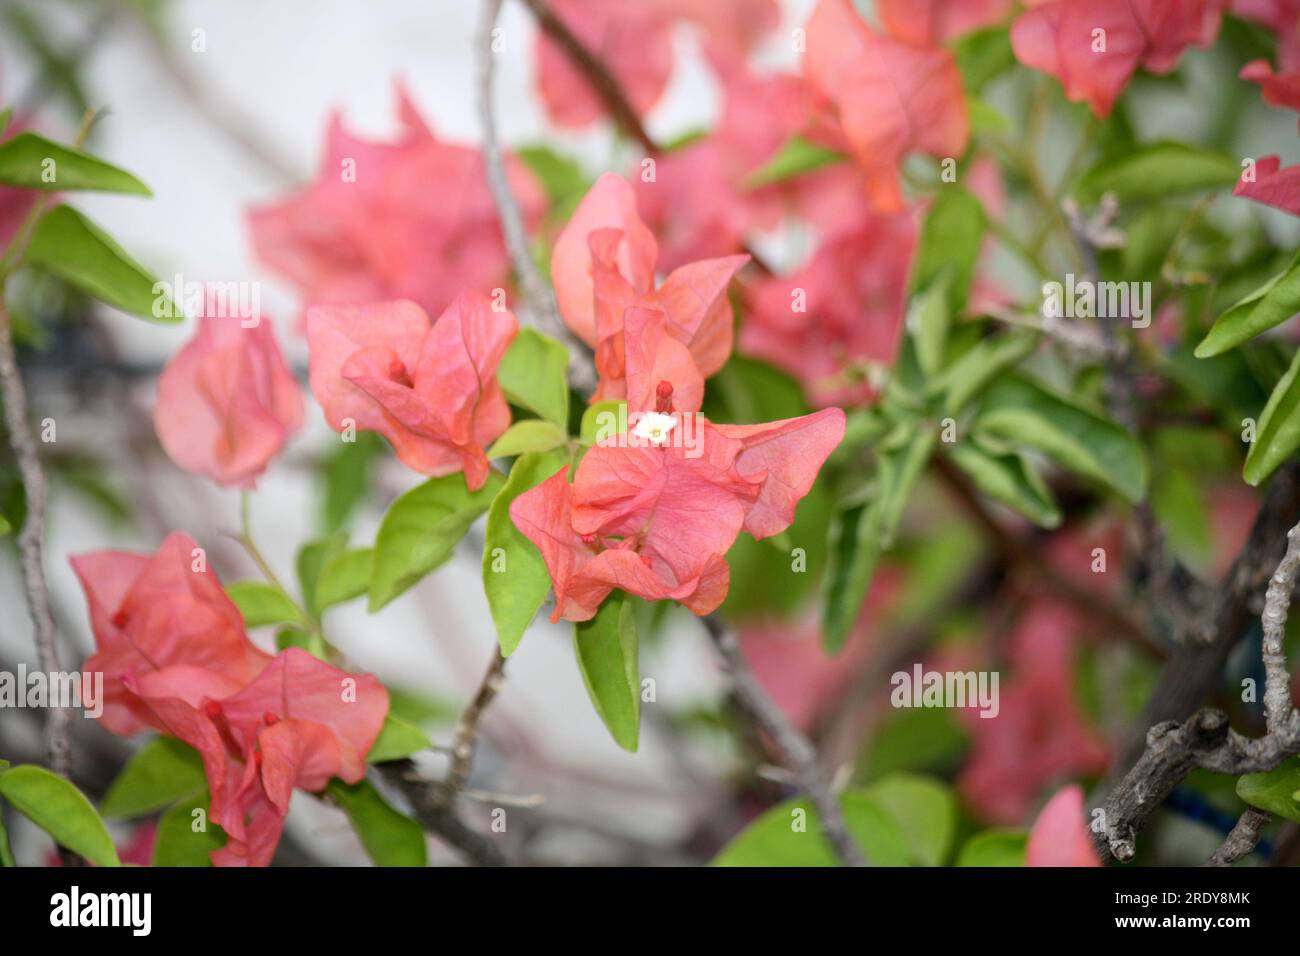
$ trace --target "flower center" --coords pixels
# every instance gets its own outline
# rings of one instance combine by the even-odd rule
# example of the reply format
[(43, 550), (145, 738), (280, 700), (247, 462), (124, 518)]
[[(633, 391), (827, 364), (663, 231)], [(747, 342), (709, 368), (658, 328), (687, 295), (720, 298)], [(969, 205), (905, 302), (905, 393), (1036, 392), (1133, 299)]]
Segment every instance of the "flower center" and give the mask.
[(669, 434), (676, 425), (676, 420), (674, 416), (658, 412), (646, 412), (639, 418), (634, 429), (634, 434), (641, 439), (655, 445), (664, 445), (668, 440)]

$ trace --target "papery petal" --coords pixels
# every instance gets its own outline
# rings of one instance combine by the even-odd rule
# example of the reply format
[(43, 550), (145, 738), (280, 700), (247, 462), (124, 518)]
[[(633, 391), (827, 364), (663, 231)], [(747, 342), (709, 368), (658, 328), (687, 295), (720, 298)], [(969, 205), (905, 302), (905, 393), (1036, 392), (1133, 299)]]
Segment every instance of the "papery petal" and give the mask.
[(807, 416), (757, 425), (713, 425), (716, 431), (741, 443), (743, 449), (736, 458), (735, 469), (743, 477), (761, 483), (761, 491), (745, 515), (744, 529), (756, 538), (761, 539), (783, 531), (793, 522), (797, 503), (807, 495), (824, 462), (843, 439), (846, 423), (844, 412), (837, 408), (828, 408)]
[(1078, 785), (1070, 785), (1057, 792), (1043, 808), (1030, 831), (1026, 851), (1026, 865), (1030, 867), (1098, 867), (1102, 865), (1094, 847), (1085, 823), (1083, 790)]
[(323, 789), (342, 764), (342, 759), (339, 740), (327, 726), (309, 721), (289, 719), (279, 721), (260, 730), (257, 739), (262, 758), (261, 780), (268, 799), (281, 815), (288, 813), (292, 791), (297, 787), (309, 792), (317, 792)]
[(1233, 195), (1269, 205), (1294, 215), (1300, 215), (1300, 165), (1280, 169), (1280, 159), (1276, 156), (1266, 156), (1257, 160), (1254, 170), (1255, 182), (1249, 182), (1241, 178), (1233, 190)]
[(568, 616), (569, 583), (575, 572), (584, 567), (593, 558), (593, 552), (572, 527), (572, 489), (568, 481), (567, 466), (548, 479), (516, 498), (509, 507), (510, 516), (517, 529), (535, 545), (543, 556), (555, 590), (556, 604), (551, 620), (556, 621)]
[(613, 589), (617, 588), (649, 601), (675, 600), (697, 615), (703, 616), (715, 610), (725, 599), (729, 584), (729, 567), (721, 554), (709, 555), (691, 577), (680, 581), (674, 581), (654, 569), (648, 560), (628, 550), (609, 549), (596, 556), (571, 578), (566, 595), (565, 618), (574, 621), (589, 620)]
[(895, 38), (919, 45), (944, 43), (963, 34), (1000, 22), (1012, 11), (1012, 0), (877, 0), (876, 11), (883, 29)]
[(727, 289), (733, 277), (751, 259), (747, 254), (688, 263), (670, 273), (655, 294), (656, 304), (667, 314), (669, 334), (687, 346), (703, 376), (708, 377), (721, 369), (731, 354), (733, 338), (733, 320), (731, 304), (727, 297)]
[(624, 336), (626, 352), (626, 394), (629, 412), (654, 410), (656, 406), (656, 392), (660, 382), (668, 382), (673, 388), (673, 408), (679, 412), (697, 412), (703, 400), (704, 379), (688, 347), (669, 335), (667, 315), (659, 309), (634, 308), (626, 310)]
[(364, 773), (366, 755), (379, 733), (388, 710), (388, 692), (373, 675), (348, 673), (332, 666), (301, 649), (291, 647), (278, 654), (260, 675), (237, 694), (221, 702), (221, 710), (239, 739), (252, 739), (259, 733), (269, 713), (280, 720), (299, 720), (321, 725), (331, 733), (338, 746), (338, 765), (332, 772), (349, 782), (357, 782)]
[(658, 251), (654, 238), (637, 214), (635, 193), (627, 182), (616, 174), (606, 173), (592, 186), (555, 242), (552, 254), (552, 275), (559, 309), (568, 327), (593, 349), (598, 341), (595, 318), (593, 268), (588, 236), (593, 232), (602, 229), (616, 229), (622, 232), (618, 253), (618, 271), (638, 294), (653, 290), (654, 272)]

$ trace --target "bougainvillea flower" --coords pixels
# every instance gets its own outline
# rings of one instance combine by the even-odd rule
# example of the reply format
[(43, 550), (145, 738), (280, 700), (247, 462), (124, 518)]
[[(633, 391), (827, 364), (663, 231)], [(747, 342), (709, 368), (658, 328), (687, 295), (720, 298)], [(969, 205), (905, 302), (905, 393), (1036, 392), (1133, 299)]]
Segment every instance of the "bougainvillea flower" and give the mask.
[(1016, 19), (1011, 28), (1012, 47), (1019, 62), (1058, 78), (1069, 100), (1087, 102), (1097, 117), (1106, 117), (1139, 66), (1157, 75), (1171, 72), (1188, 46), (1208, 46), (1217, 34), (1224, 0), (1051, 0), (1033, 5)]
[(765, 278), (752, 283), (748, 291), (749, 314), (739, 337), (743, 352), (765, 360), (799, 378), (814, 404), (861, 404), (872, 399), (880, 387), (883, 371), (893, 367), (903, 332), (908, 276), (917, 239), (915, 215), (906, 212), (888, 215), (867, 213), (852, 229), (826, 237), (805, 266), (789, 276)]
[[(509, 266), (481, 151), (436, 140), (405, 93), (399, 89), (399, 110), (403, 130), (394, 143), (376, 143), (353, 137), (345, 131), (337, 114), (331, 120), (318, 179), (286, 201), (251, 211), (249, 219), (254, 249), (262, 262), (297, 286), (306, 304), (350, 305), (411, 298), (432, 315), (441, 312), (463, 288), (490, 289), (506, 285)], [(529, 170), (511, 156), (506, 163), (508, 181), (530, 229), (539, 223), (547, 205), (543, 191)]]
[[(703, 31), (707, 45), (734, 56), (741, 56), (780, 21), (776, 0), (644, 0), (554, 0), (549, 9), (597, 59), (607, 66), (635, 113), (644, 114), (657, 103), (667, 86), (673, 69), (672, 29), (676, 20), (691, 22)], [(606, 111), (603, 99), (565, 50), (540, 30), (536, 42), (538, 92), (550, 121), (565, 127), (583, 127), (601, 118)]]
[(1300, 165), (1282, 168), (1278, 156), (1268, 156), (1259, 158), (1253, 169), (1253, 181), (1247, 178), (1251, 172), (1247, 170), (1234, 188), (1233, 195), (1269, 205), (1294, 215), (1300, 215)]
[(876, 12), (883, 29), (895, 38), (919, 45), (944, 43), (961, 35), (1001, 22), (1012, 10), (1012, 0), (876, 0)]
[(85, 591), (97, 650), (84, 665), (89, 672), (103, 672), (105, 704), (101, 722), (112, 734), (129, 735), (148, 727), (160, 729), (151, 711), (123, 686), (123, 676), (167, 671), (200, 683), (213, 697), (236, 692), (261, 672), (271, 659), (248, 639), (241, 614), (207, 566), (204, 552), (187, 534), (171, 533), (153, 555), (103, 550), (73, 557), (70, 562)]
[(844, 414), (835, 408), (799, 418), (757, 425), (715, 425), (697, 414), (672, 411), (673, 388), (666, 381), (657, 390), (660, 410), (639, 416), (632, 431), (603, 440), (587, 451), (570, 485), (567, 467), (511, 503), (510, 513), (515, 525), (541, 550), (554, 584), (557, 604), (551, 620), (588, 620), (615, 587), (649, 600), (674, 599), (701, 616), (715, 610), (726, 596), (730, 576), (725, 554), (743, 529), (758, 539), (781, 532), (793, 521), (796, 504), (807, 494), (823, 462), (844, 436)]
[[(605, 174), (593, 185), (554, 244), (551, 268), (559, 307), (567, 326), (594, 350), (601, 383), (593, 400), (627, 398), (633, 412), (653, 408), (653, 388), (660, 379), (672, 382), (678, 390), (676, 400), (679, 411), (696, 411), (703, 379), (719, 370), (731, 353), (734, 321), (726, 291), (732, 277), (749, 260), (744, 254), (685, 264), (671, 272), (657, 290), (653, 284), (658, 243), (637, 214), (635, 193), (621, 176)], [(641, 325), (634, 333), (623, 326), (631, 320)], [(626, 343), (635, 337), (636, 349), (629, 349)], [(638, 367), (647, 373), (637, 377)]]
[(1016, 825), (1023, 823), (1043, 789), (1066, 778), (1104, 771), (1109, 753), (1102, 737), (1089, 724), (1073, 698), (1076, 618), (1072, 610), (1047, 601), (1037, 601), (1023, 615), (1008, 643), (1013, 669), (1012, 679), (1001, 682), (999, 714), (992, 718), (981, 718), (976, 711), (963, 712), (964, 722), (973, 739), (972, 753), (958, 780), (958, 791), (979, 817), (997, 824)]
[(496, 311), (487, 296), (466, 290), (433, 323), (419, 306), (408, 300), (350, 307), (316, 306), (308, 311), (309, 374), (311, 387), (330, 425), (341, 432), (349, 428), (378, 432), (390, 440), (400, 461), (417, 472), (437, 477), (463, 470), (470, 490), (480, 488), (490, 469), (484, 448), (509, 427), (510, 412), (496, 375), (497, 365), (517, 333), (518, 323), (509, 310)]
[(897, 211), (905, 205), (898, 176), (903, 156), (917, 151), (941, 158), (956, 158), (964, 152), (970, 131), (961, 79), (951, 52), (939, 46), (918, 46), (875, 33), (856, 12), (849, 0), (820, 0), (806, 28), (808, 49), (803, 59), (803, 72), (819, 103), (831, 111), (864, 175), (869, 199), (880, 211)]
[(86, 591), (97, 650), (86, 662), (86, 670), (104, 672), (105, 707), (100, 719), (110, 732), (128, 736), (148, 727), (188, 743), (201, 753), (212, 796), (211, 816), (228, 833), (228, 844), (212, 856), (215, 863), (266, 865), (274, 852), (294, 787), (319, 792), (333, 775), (355, 783), (364, 773), (366, 755), (378, 735), (388, 708), (387, 692), (373, 676), (343, 672), (295, 647), (272, 657), (257, 649), (245, 634), (243, 618), (207, 565), (203, 552), (186, 534), (172, 533), (153, 556), (110, 551), (77, 556), (71, 562)]
[(811, 138), (822, 134), (810, 127), (813, 117), (808, 87), (794, 74), (755, 74), (743, 62), (716, 55), (711, 59), (722, 84), (723, 110), (712, 133), (657, 158), (655, 179), (633, 178), (639, 213), (659, 240), (659, 269), (668, 270), (695, 260), (741, 252), (747, 233), (778, 227), (784, 213), (793, 213), (822, 230), (834, 230), (858, 215), (863, 187), (860, 175), (852, 163), (839, 163), (753, 189), (746, 179), (776, 154), (796, 134)]
[(1026, 865), (1030, 867), (1098, 867), (1102, 865), (1089, 834), (1085, 821), (1084, 798), (1082, 789), (1075, 784), (1061, 789), (1049, 800), (1040, 812), (1029, 833), (1026, 849)]
[(304, 412), (301, 390), (278, 347), (269, 321), (246, 327), (237, 319), (204, 314), (194, 337), (172, 357), (160, 376), (154, 414), (156, 432), (165, 451), (178, 466), (227, 486), (250, 488), (293, 433), (301, 426)]

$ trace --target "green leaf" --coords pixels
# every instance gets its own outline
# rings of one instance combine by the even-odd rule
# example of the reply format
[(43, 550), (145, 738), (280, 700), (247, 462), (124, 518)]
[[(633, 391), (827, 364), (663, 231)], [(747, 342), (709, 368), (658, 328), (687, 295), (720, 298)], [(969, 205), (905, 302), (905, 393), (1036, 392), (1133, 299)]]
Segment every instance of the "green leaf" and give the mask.
[(120, 865), (113, 842), (104, 823), (90, 802), (78, 788), (64, 778), (36, 765), (19, 765), (0, 773), (0, 796), (54, 839), (58, 844), (100, 866), (116, 867)]
[(212, 867), (210, 854), (225, 845), (224, 830), (209, 818), (210, 795), (206, 790), (191, 798), (175, 805), (160, 817), (155, 838), (153, 865), (157, 867)]
[(12, 527), (7, 519), (2, 515), (0, 515), (0, 536), (9, 534), (12, 530)]
[(183, 320), (183, 314), (166, 295), (155, 291), (162, 286), (150, 272), (136, 262), (106, 233), (80, 213), (66, 205), (59, 205), (47, 212), (37, 224), (26, 251), (26, 262), (52, 274), (111, 306), (140, 317), (173, 324)]
[(809, 141), (801, 136), (796, 135), (787, 140), (773, 157), (745, 177), (742, 183), (743, 188), (752, 190), (796, 177), (844, 160), (844, 154)]
[(279, 588), (265, 581), (236, 581), (226, 586), (227, 593), (243, 615), (246, 627), (252, 628), (272, 624), (295, 624), (302, 623), (301, 615), (293, 600)]
[(1085, 203), (1096, 202), (1104, 193), (1114, 193), (1121, 202), (1165, 197), (1190, 192), (1200, 192), (1233, 187), (1242, 173), (1241, 165), (1232, 157), (1171, 141), (1141, 146), (1103, 160), (1086, 172), (1078, 184), (1076, 195)]
[(626, 402), (618, 400), (603, 400), (588, 407), (583, 413), (580, 426), (580, 442), (585, 445), (590, 445), (626, 431), (627, 423)]
[(964, 188), (946, 185), (937, 195), (923, 223), (910, 285), (913, 294), (927, 289), (945, 273), (949, 273), (948, 301), (952, 316), (961, 315), (964, 311), (987, 225), (987, 219), (981, 202)]
[(828, 569), (823, 587), (822, 625), (824, 646), (831, 652), (838, 651), (853, 628), (868, 590), (881, 554), (891, 545), (908, 499), (937, 442), (937, 431), (926, 426), (904, 435), (897, 447), (880, 447), (875, 486), (866, 503), (850, 502), (837, 513), (831, 524)]
[(13, 108), (5, 108), (4, 110), (0, 110), (0, 135), (3, 135), (7, 129), (12, 118)]
[(1131, 503), (1142, 501), (1147, 483), (1147, 466), (1141, 447), (1134, 437), (1118, 425), (1087, 410), (1027, 379), (1012, 376), (1003, 378), (988, 391), (976, 422), (977, 430), (1016, 444), (1037, 449), (1067, 469), (1110, 486)]
[(368, 589), (373, 565), (373, 552), (369, 549), (351, 549), (331, 556), (326, 562), (316, 582), (313, 603), (314, 612), (319, 613), (330, 607), (349, 601), (366, 593)]
[(563, 429), (567, 427), (569, 393), (567, 381), (569, 354), (564, 344), (533, 329), (521, 329), (500, 363), (497, 374), (498, 379), (509, 401), (535, 412)]
[(950, 789), (933, 778), (909, 774), (892, 774), (865, 788), (864, 794), (891, 816), (898, 825), (914, 865), (937, 867), (946, 863), (953, 846), (957, 824), (957, 806), (955, 797)]
[(518, 148), (514, 151), (516, 156), (525, 163), (538, 179), (547, 195), (552, 212), (563, 209), (570, 201), (585, 194), (591, 184), (579, 163), (570, 157), (562, 156), (546, 145), (531, 145)]
[(383, 519), (375, 541), (373, 565), (369, 588), (369, 610), (377, 611), (450, 558), (456, 546), (472, 525), (486, 510), (504, 483), (499, 473), (492, 471), (478, 491), (470, 492), (461, 473), (429, 480), (405, 493), (394, 502)]
[(909, 708), (897, 710), (866, 748), (864, 776), (869, 781), (897, 771), (944, 770), (957, 765), (969, 743), (967, 735), (950, 710), (938, 708)]
[(419, 824), (400, 813), (388, 804), (372, 784), (365, 780), (349, 785), (336, 778), (328, 784), (327, 792), (338, 804), (348, 817), (351, 824), (371, 860), (378, 866), (398, 866), (423, 867), (427, 865), (427, 848), (424, 832)]
[(1300, 254), (1286, 269), (1236, 303), (1218, 318), (1202, 342), (1197, 345), (1194, 355), (1198, 358), (1208, 358), (1219, 354), (1257, 335), (1286, 321), (1300, 311)]
[(1042, 528), (1054, 529), (1060, 525), (1062, 518), (1061, 512), (1048, 486), (1021, 454), (1015, 453), (997, 455), (986, 451), (973, 442), (961, 442), (950, 448), (950, 455), (954, 463), (971, 478), (977, 489), (983, 494), (1012, 508), (1029, 518)]
[(1252, 806), (1267, 811), (1290, 821), (1300, 823), (1300, 804), (1297, 800), (1297, 795), (1300, 791), (1300, 758), (1292, 757), (1277, 768), (1270, 772), (1244, 775), (1237, 780), (1236, 790), (1239, 797)]
[(1300, 447), (1300, 385), (1297, 381), (1297, 371), (1300, 367), (1300, 350), (1292, 360), (1290, 366), (1269, 397), (1257, 425), (1255, 439), (1248, 451), (1242, 476), (1253, 486), (1257, 486)]
[(1015, 65), (1016, 59), (1012, 48), (1008, 27), (996, 26), (964, 34), (956, 40), (952, 47), (953, 55), (962, 78), (964, 89), (970, 94), (978, 93), (991, 80), (1005, 70)]
[(56, 191), (89, 190), (150, 196), (151, 192), (141, 181), (129, 173), (77, 148), (59, 144), (32, 132), (22, 132), (0, 145), (0, 184), (48, 192)]
[(295, 570), (300, 590), (307, 609), (314, 617), (319, 617), (320, 609), (317, 605), (316, 593), (319, 580), (327, 563), (347, 550), (348, 536), (346, 531), (340, 530), (321, 538), (307, 542), (300, 548), (295, 560)]
[(936, 374), (943, 365), (949, 330), (951, 326), (953, 314), (949, 306), (949, 289), (952, 270), (945, 270), (923, 291), (912, 297), (909, 307), (906, 323), (915, 343), (916, 355), (922, 371), (927, 377)]
[(960, 867), (1024, 867), (1028, 833), (1022, 830), (994, 828), (974, 835), (962, 847), (955, 864)]
[(514, 652), (550, 590), (552, 582), (543, 557), (533, 543), (520, 532), (509, 515), (509, 507), (521, 494), (551, 477), (565, 465), (567, 457), (559, 452), (525, 454), (515, 461), (503, 490), (493, 501), (487, 519), (482, 571), (485, 592), (503, 655), (508, 656)]
[(543, 452), (558, 448), (569, 440), (565, 430), (551, 422), (543, 419), (526, 419), (513, 423), (487, 451), (487, 458), (494, 459), (517, 456), (530, 452)]
[(9, 842), (7, 830), (4, 823), (4, 806), (3, 801), (0, 801), (0, 868), (16, 867), (16, 862)]
[(378, 763), (401, 759), (430, 748), (432, 743), (424, 732), (414, 725), (390, 712), (386, 716), (379, 735), (367, 755), (367, 762)]
[[(777, 805), (760, 816), (727, 844), (712, 862), (713, 866), (740, 866), (829, 867), (838, 865), (838, 861), (822, 836), (819, 818), (809, 800), (795, 799)], [(863, 790), (846, 790), (839, 798), (846, 826), (873, 865), (880, 866), (907, 866), (912, 858), (903, 833), (894, 816)]]
[(152, 813), (205, 789), (207, 785), (202, 759), (196, 750), (176, 738), (158, 737), (151, 741), (135, 754), (119, 774), (101, 803), (101, 813), (107, 817), (133, 817)]
[(288, 626), (276, 631), (276, 648), (278, 652), (293, 647), (299, 648), (322, 660), (330, 661), (331, 649), (317, 630), (309, 631), (297, 626)]
[(323, 461), (320, 476), (322, 484), (322, 523), (326, 532), (336, 531), (345, 524), (359, 503), (365, 499), (374, 462), (381, 457), (384, 441), (374, 433), (362, 432), (357, 434), (355, 441), (341, 441), (337, 450)]
[(947, 415), (956, 415), (1004, 372), (1032, 352), (1035, 344), (1034, 336), (1027, 333), (1013, 333), (999, 337), (982, 340), (941, 372), (929, 380), (926, 393), (943, 396), (942, 408)]
[(580, 670), (595, 709), (619, 746), (630, 751), (636, 751), (638, 745), (640, 710), (640, 688), (637, 633), (631, 602), (620, 592), (614, 592), (601, 606), (591, 620), (574, 624), (574, 644)]

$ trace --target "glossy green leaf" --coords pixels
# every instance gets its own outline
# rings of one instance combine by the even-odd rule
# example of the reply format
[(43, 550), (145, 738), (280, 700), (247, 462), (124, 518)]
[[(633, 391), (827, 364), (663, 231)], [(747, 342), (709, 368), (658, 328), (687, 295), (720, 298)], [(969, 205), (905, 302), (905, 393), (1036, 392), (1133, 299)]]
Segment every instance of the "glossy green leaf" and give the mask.
[[(728, 843), (711, 863), (715, 866), (776, 867), (829, 867), (838, 865), (838, 861), (822, 835), (818, 816), (810, 801), (801, 798), (782, 803), (765, 812)], [(908, 866), (912, 858), (903, 832), (891, 813), (863, 790), (849, 790), (842, 793), (840, 800), (846, 826), (872, 864), (878, 866)]]
[(21, 188), (50, 192), (59, 191), (89, 190), (151, 196), (149, 188), (133, 175), (82, 150), (57, 143), (27, 130), (0, 144), (0, 184)]
[(234, 582), (226, 586), (227, 593), (243, 615), (246, 626), (250, 628), (272, 624), (292, 624), (301, 623), (301, 615), (293, 600), (279, 588), (266, 582), (250, 580)]
[(934, 867), (944, 865), (951, 853), (957, 829), (957, 801), (950, 788), (931, 777), (900, 773), (887, 776), (865, 788), (863, 793), (879, 807), (889, 814), (899, 827), (913, 864)]
[(1249, 484), (1257, 486), (1270, 475), (1300, 447), (1300, 383), (1296, 380), (1300, 367), (1300, 351), (1298, 351), (1285, 374), (1273, 390), (1257, 423), (1255, 439), (1248, 451), (1242, 475)]
[(351, 549), (333, 555), (326, 561), (316, 582), (313, 605), (317, 614), (328, 608), (351, 600), (367, 592), (373, 565), (373, 552), (369, 549)]
[(1300, 823), (1300, 804), (1297, 800), (1297, 795), (1300, 791), (1300, 758), (1293, 757), (1271, 772), (1244, 775), (1237, 780), (1236, 789), (1238, 796), (1252, 806), (1271, 813), (1290, 821)]
[(982, 340), (929, 380), (926, 394), (943, 396), (942, 406), (945, 414), (954, 415), (961, 411), (1006, 371), (1013, 367), (1034, 350), (1034, 336), (1027, 333), (1013, 333)]
[(474, 523), (487, 509), (505, 482), (498, 473), (490, 472), (487, 481), (477, 491), (469, 492), (462, 473), (429, 480), (402, 495), (390, 506), (377, 533), (369, 592), (369, 607), (372, 612), (381, 608), (450, 558), (456, 546)]
[(433, 744), (421, 729), (390, 712), (386, 716), (379, 735), (367, 755), (367, 762), (378, 763), (405, 758), (430, 748)]
[(1077, 198), (1086, 203), (1096, 202), (1104, 193), (1113, 193), (1122, 202), (1134, 200), (1159, 198), (1181, 194), (1231, 188), (1238, 180), (1243, 169), (1233, 157), (1170, 141), (1140, 146), (1105, 159), (1090, 169), (1081, 179), (1076, 190)]
[(601, 606), (593, 619), (574, 624), (573, 637), (579, 667), (595, 709), (617, 744), (626, 750), (635, 751), (638, 745), (640, 710), (640, 687), (637, 632), (631, 602), (620, 592), (614, 592)]
[(153, 865), (157, 867), (212, 867), (210, 854), (225, 845), (225, 834), (221, 827), (209, 819), (210, 801), (209, 794), (206, 790), (175, 805), (159, 819), (154, 846)]
[(812, 142), (797, 134), (787, 140), (769, 160), (745, 177), (742, 184), (747, 189), (756, 189), (796, 177), (844, 160), (844, 154)]
[(379, 866), (423, 867), (427, 865), (427, 846), (423, 829), (414, 821), (394, 809), (382, 796), (374, 786), (365, 780), (349, 785), (336, 778), (327, 786), (327, 791), (345, 813), (372, 861)]
[(1013, 376), (1004, 378), (991, 387), (986, 395), (977, 420), (978, 430), (1017, 445), (1036, 449), (1071, 471), (1110, 486), (1133, 504), (1143, 499), (1147, 481), (1147, 465), (1141, 447), (1135, 438), (1117, 424), (1075, 404), (1028, 379)]
[(987, 219), (982, 203), (968, 191), (958, 186), (945, 185), (938, 193), (923, 223), (910, 284), (913, 294), (928, 289), (942, 276), (948, 275), (947, 293), (951, 316), (963, 315), (987, 225)]
[(591, 445), (626, 431), (627, 424), (626, 402), (618, 400), (603, 400), (588, 407), (583, 414), (580, 426), (580, 442), (585, 445)]
[(953, 314), (949, 305), (949, 291), (951, 271), (944, 271), (926, 289), (913, 296), (909, 306), (906, 323), (915, 344), (917, 359), (924, 374), (930, 376), (938, 372), (943, 365), (949, 330), (952, 323)]
[(960, 867), (1023, 867), (1025, 863), (1027, 836), (1026, 831), (1013, 829), (990, 829), (974, 835), (963, 845), (955, 864)]
[(1062, 518), (1060, 510), (1048, 486), (1021, 454), (1014, 453), (997, 455), (985, 450), (973, 442), (959, 442), (952, 447), (949, 453), (954, 463), (969, 476), (977, 489), (983, 494), (1012, 508), (1029, 518), (1041, 527), (1052, 529), (1060, 525)]
[(152, 813), (206, 789), (207, 783), (201, 756), (192, 747), (174, 738), (159, 737), (152, 740), (136, 753), (118, 775), (101, 803), (101, 813), (107, 817), (133, 817)]
[(569, 438), (563, 429), (551, 422), (543, 419), (527, 419), (513, 423), (487, 451), (488, 459), (495, 459), (518, 456), (530, 452), (543, 452), (558, 448), (565, 444)]
[(564, 344), (533, 329), (525, 328), (520, 331), (504, 356), (498, 369), (497, 377), (509, 401), (535, 412), (563, 429), (567, 427), (569, 392), (567, 378), (569, 354)]
[(1218, 318), (1204, 339), (1196, 348), (1194, 353), (1197, 358), (1207, 358), (1217, 355), (1285, 322), (1300, 311), (1300, 254), (1286, 269), (1236, 303)]
[(78, 788), (64, 778), (36, 765), (19, 765), (0, 772), (0, 796), (54, 839), (58, 844), (100, 866), (116, 867), (120, 865), (113, 842), (103, 821), (91, 803)]
[(143, 318), (174, 324), (183, 320), (183, 313), (162, 291), (162, 286), (151, 273), (131, 258), (109, 235), (80, 213), (66, 205), (58, 205), (42, 216), (32, 234), (26, 253), (26, 262), (54, 275), (111, 306)]
[(510, 504), (523, 493), (551, 477), (567, 464), (567, 456), (558, 451), (525, 454), (515, 461), (504, 488), (494, 500), (488, 513), (482, 569), (484, 587), (503, 656), (508, 656), (514, 652), (551, 588), (551, 578), (540, 551), (518, 530), (509, 514)]

